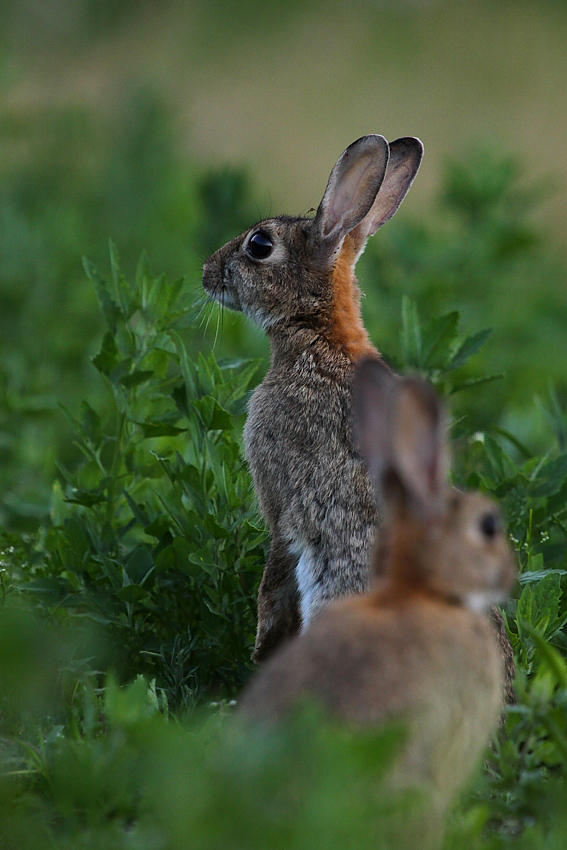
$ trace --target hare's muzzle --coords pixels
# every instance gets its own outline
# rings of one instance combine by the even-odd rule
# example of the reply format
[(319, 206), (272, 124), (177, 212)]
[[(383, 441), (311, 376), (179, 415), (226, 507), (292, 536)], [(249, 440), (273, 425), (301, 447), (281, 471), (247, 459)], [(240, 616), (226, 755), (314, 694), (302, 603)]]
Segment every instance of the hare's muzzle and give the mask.
[(219, 279), (218, 269), (216, 268), (216, 264), (211, 263), (209, 259), (203, 264), (202, 271), (202, 284), (204, 289), (211, 294), (213, 294), (215, 287), (215, 282), (218, 283)]

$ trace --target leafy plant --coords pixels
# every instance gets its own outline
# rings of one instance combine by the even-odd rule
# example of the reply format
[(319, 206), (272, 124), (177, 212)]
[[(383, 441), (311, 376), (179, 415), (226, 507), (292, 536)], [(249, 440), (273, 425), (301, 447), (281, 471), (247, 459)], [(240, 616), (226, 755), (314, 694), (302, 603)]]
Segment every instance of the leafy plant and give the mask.
[(256, 362), (217, 362), (212, 354), (190, 361), (180, 333), (191, 328), (196, 320), (181, 279), (173, 284), (151, 274), (146, 260), (142, 257), (132, 284), (121, 274), (115, 249), (111, 246), (111, 279), (109, 284), (88, 261), (84, 266), (95, 287), (107, 327), (99, 353), (92, 359), (110, 395), (110, 414), (104, 419), (85, 401), (78, 417), (67, 411), (83, 461), (73, 473), (60, 466), (62, 480), (54, 483), (51, 525), (42, 542), (44, 559), (20, 587), (49, 603), (90, 616), (109, 630), (113, 644), (120, 648), (117, 664), (123, 676), (142, 671), (155, 676), (174, 702), (190, 704), (201, 690), (229, 695), (246, 677), (255, 626), (255, 591), (262, 567), (265, 532), (259, 521), (239, 441), (239, 428)]
[(416, 371), (433, 383), (443, 395), (452, 395), (465, 389), (503, 378), (502, 374), (480, 376), (463, 380), (453, 374), (462, 367), (480, 350), (492, 333), (492, 329), (484, 329), (465, 337), (459, 333), (460, 315), (458, 311), (452, 311), (432, 319), (424, 325), (420, 321), (416, 303), (407, 296), (403, 296), (400, 337), (401, 363), (403, 371)]
[[(378, 788), (398, 740), (395, 730), (360, 738), (328, 726), (314, 713), (280, 735), (234, 733), (230, 703), (247, 677), (254, 630), (256, 590), (264, 559), (265, 536), (242, 455), (240, 432), (248, 393), (261, 365), (234, 354), (261, 350), (242, 320), (225, 325), (219, 341), (226, 357), (205, 353), (198, 310), (184, 283), (154, 276), (143, 257), (132, 281), (123, 275), (114, 246), (108, 280), (89, 261), (84, 264), (100, 305), (104, 335), (93, 359), (98, 385), (89, 377), (89, 401), (80, 405), (62, 388), (67, 427), (75, 446), (39, 452), (36, 459), (47, 481), (55, 455), (60, 463), (46, 515), (47, 498), (28, 500), (38, 481), (28, 459), (56, 408), (53, 375), (31, 384), (13, 349), (3, 360), (0, 447), (7, 482), (0, 501), (3, 523), (21, 531), (0, 530), (0, 845), (8, 848), (47, 847), (261, 847), (378, 846), (390, 817)], [(564, 365), (552, 363), (558, 389), (549, 389), (537, 361), (523, 368), (541, 341), (517, 333), (499, 301), (513, 281), (521, 283), (521, 311), (553, 331), (562, 320), (562, 305), (554, 309), (543, 277), (554, 267), (527, 216), (528, 202), (518, 190), (516, 166), (482, 157), (470, 169), (454, 165), (446, 178), (444, 224), (393, 226), (363, 261), (362, 284), (377, 296), (365, 304), (374, 335), (396, 367), (425, 374), (451, 402), (455, 484), (492, 493), (502, 504), (521, 569), (518, 598), (507, 603), (505, 617), (517, 660), (517, 704), (506, 709), (505, 728), (486, 757), (488, 763), (450, 821), (446, 846), (489, 850), (563, 848), (566, 834), (567, 620), (567, 469)], [(251, 221), (246, 179), (234, 173), (192, 177), (189, 206), (179, 205), (171, 168), (162, 162), (160, 212), (179, 210), (159, 232), (165, 254), (176, 241), (189, 207), (195, 210), (186, 262), (197, 273), (198, 251), (213, 248)], [(147, 183), (115, 162), (116, 221), (133, 222), (132, 207), (119, 199), (130, 191), (135, 207), (152, 184), (155, 117), (147, 113), (146, 131), (130, 137)], [(60, 275), (72, 253), (74, 242), (52, 260)], [(106, 638), (84, 636), (77, 625), (95, 624)], [(185, 710), (199, 703), (208, 705), (201, 720)], [(29, 203), (41, 222), (30, 177)], [(462, 333), (461, 329), (494, 326), (489, 346), (489, 330)]]
[(466, 409), (476, 429), (513, 422), (513, 429), (527, 438), (539, 437), (541, 449), (545, 440), (540, 419), (534, 415), (533, 395), (544, 394), (551, 379), (564, 397), (566, 389), (564, 362), (556, 354), (561, 348), (567, 316), (565, 292), (565, 258), (551, 248), (549, 241), (536, 222), (534, 211), (549, 192), (550, 183), (530, 185), (523, 165), (513, 158), (487, 149), (472, 149), (462, 160), (445, 162), (439, 194), (425, 216), (415, 221), (395, 221), (371, 241), (360, 261), (360, 281), (365, 294), (364, 315), (372, 337), (387, 356), (399, 363), (399, 303), (405, 294), (415, 303), (421, 314), (436, 318), (458, 311), (468, 328), (493, 328), (492, 341), (469, 366), (460, 380), (504, 373), (507, 380), (495, 382), (488, 393), (477, 394), (474, 406), (466, 404), (464, 396), (454, 400), (460, 413)]

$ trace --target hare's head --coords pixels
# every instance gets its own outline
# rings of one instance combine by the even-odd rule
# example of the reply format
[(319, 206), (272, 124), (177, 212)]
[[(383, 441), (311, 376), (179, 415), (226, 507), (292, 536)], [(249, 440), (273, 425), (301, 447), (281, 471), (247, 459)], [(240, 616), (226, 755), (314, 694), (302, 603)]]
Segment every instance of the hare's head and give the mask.
[(366, 358), (360, 363), (356, 374), (354, 392), (355, 424), (359, 441), (373, 481), (385, 508), (390, 567), (402, 579), (425, 586), (429, 590), (474, 609), (481, 610), (505, 597), (513, 585), (516, 575), (516, 567), (499, 509), (493, 501), (481, 493), (459, 491), (448, 483), (448, 446), (446, 420), (441, 402), (429, 384), (416, 377), (397, 378), (377, 359)]
[(352, 144), (342, 154), (331, 173), (324, 195), (314, 217), (281, 217), (264, 220), (223, 246), (206, 261), (203, 268), (203, 285), (205, 290), (225, 306), (242, 311), (266, 330), (280, 323), (323, 321), (333, 302), (332, 272), (344, 246), (345, 262), (352, 270), (369, 237), (394, 214), (409, 188), (421, 161), (423, 148), (418, 139), (402, 138), (389, 145), (381, 135), (367, 135)]

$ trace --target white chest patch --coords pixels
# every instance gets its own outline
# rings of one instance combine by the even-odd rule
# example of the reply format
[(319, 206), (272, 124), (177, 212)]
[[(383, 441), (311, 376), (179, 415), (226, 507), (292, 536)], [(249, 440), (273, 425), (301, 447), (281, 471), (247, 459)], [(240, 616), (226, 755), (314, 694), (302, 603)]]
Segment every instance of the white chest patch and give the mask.
[(465, 606), (476, 613), (483, 613), (491, 606), (502, 602), (504, 598), (502, 592), (492, 591), (478, 592), (467, 594), (464, 600)]
[(314, 594), (313, 589), (314, 563), (312, 554), (309, 548), (304, 548), (301, 552), (296, 568), (296, 578), (300, 600), (300, 608), (302, 623), (302, 630), (303, 632), (309, 623)]

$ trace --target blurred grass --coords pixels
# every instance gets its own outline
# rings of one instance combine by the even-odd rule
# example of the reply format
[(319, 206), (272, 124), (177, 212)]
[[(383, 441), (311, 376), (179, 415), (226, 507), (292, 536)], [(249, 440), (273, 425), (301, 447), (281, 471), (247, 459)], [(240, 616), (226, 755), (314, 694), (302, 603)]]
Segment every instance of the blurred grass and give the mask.
[(301, 211), (309, 208), (325, 184), (317, 165), (331, 161), (354, 138), (370, 131), (382, 132), (387, 138), (416, 133), (426, 142), (427, 166), (412, 194), (414, 207), (425, 213), (433, 197), (446, 156), (461, 157), (472, 141), (522, 155), (535, 178), (551, 174), (557, 181), (557, 193), (539, 214), (558, 242), (565, 246), (563, 223), (567, 209), (567, 167), (563, 156), (567, 91), (555, 82), (567, 76), (564, 38), (567, 26), (567, 7), (559, 0), (355, 0), (346, 5), (336, 0), (295, 0), (289, 3), (224, 0), (183, 2), (150, 0), (139, 4), (60, 0), (41, 5), (29, 0), (2, 0), (4, 59), (0, 64), (4, 107), (28, 115), (51, 105), (86, 107), (97, 115), (115, 115), (127, 88), (150, 85), (172, 109), (176, 149), (209, 165), (253, 163), (263, 194), (261, 200)]

